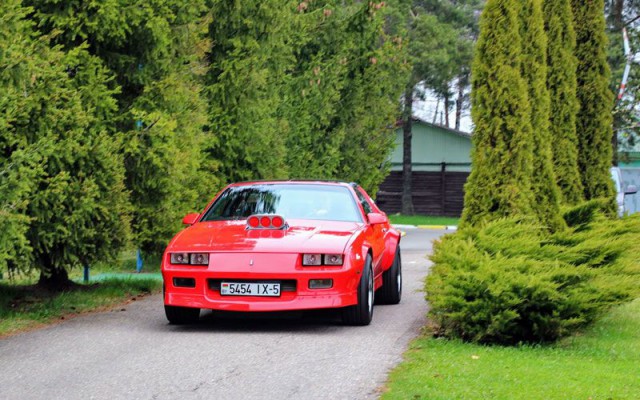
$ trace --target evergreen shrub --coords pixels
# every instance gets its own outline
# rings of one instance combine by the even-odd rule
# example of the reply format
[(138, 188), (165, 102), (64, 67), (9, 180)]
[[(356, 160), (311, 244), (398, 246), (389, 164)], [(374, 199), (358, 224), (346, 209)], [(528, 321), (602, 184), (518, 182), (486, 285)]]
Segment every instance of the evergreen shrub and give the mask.
[[(613, 221), (603, 218), (601, 213), (593, 211), (588, 223), (578, 223), (579, 227), (551, 234), (537, 223), (521, 218), (507, 218), (468, 228), (446, 237), (436, 244), (432, 259), (434, 265), (426, 282), (426, 296), (431, 305), (430, 316), (435, 334), (474, 342), (500, 344), (541, 343), (554, 341), (590, 323), (609, 307), (630, 300), (640, 294), (637, 283), (640, 276), (640, 266), (637, 260), (640, 246), (635, 239), (640, 233), (640, 215)], [(590, 204), (582, 206), (581, 211), (593, 210)], [(578, 206), (571, 215), (579, 215)]]

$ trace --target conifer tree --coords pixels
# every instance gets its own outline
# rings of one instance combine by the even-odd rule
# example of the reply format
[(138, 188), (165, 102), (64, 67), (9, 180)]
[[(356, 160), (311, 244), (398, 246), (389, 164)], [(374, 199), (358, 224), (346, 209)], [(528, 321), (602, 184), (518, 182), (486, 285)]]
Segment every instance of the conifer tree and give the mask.
[[(3, 108), (2, 115), (9, 115), (0, 130), (0, 142), (7, 160), (11, 160), (10, 165), (5, 164), (5, 157), (0, 163), (8, 167), (10, 180), (13, 172), (35, 165), (35, 170), (25, 175), (28, 180), (12, 188), (21, 190), (8, 197), (27, 223), (26, 230), (12, 231), (27, 239), (17, 238), (30, 246), (29, 258), (16, 259), (16, 245), (12, 255), (10, 248), (9, 261), (13, 267), (30, 268), (32, 260), (41, 271), (40, 283), (56, 290), (69, 285), (67, 270), (74, 267), (114, 259), (128, 239), (127, 196), (124, 186), (123, 162), (119, 152), (119, 138), (109, 131), (107, 122), (113, 119), (117, 109), (113, 90), (109, 86), (112, 77), (99, 59), (89, 55), (83, 46), (64, 53), (57, 47), (50, 47), (49, 38), (39, 36), (34, 30), (34, 25), (24, 21), (29, 10), (20, 7), (18, 2), (3, 3), (3, 18), (10, 17), (9, 29), (17, 28), (12, 34), (8, 60), (10, 77), (5, 76), (0, 80), (8, 87), (8, 101), (17, 101), (17, 108)], [(11, 94), (19, 90), (19, 99)]]
[(579, 107), (576, 96), (577, 84), (576, 76), (577, 60), (574, 54), (576, 37), (573, 26), (573, 17), (570, 0), (544, 0), (544, 7), (545, 29), (548, 40), (547, 55), (548, 73), (547, 84), (551, 97), (549, 130), (552, 146), (554, 169), (557, 183), (562, 195), (562, 202), (569, 204), (575, 204), (584, 199), (584, 192), (578, 166), (578, 141), (576, 129), (576, 118)]
[(340, 159), (340, 148), (345, 140), (346, 134), (337, 117), (340, 109), (345, 107), (342, 100), (346, 87), (349, 64), (356, 63), (357, 59), (351, 53), (353, 42), (345, 32), (352, 12), (347, 7), (333, 6), (331, 1), (313, 1), (299, 7), (295, 10), (291, 42), (294, 59), (292, 70), (284, 84), (284, 94), (279, 106), (279, 114), (286, 122), (288, 130), (285, 160), (288, 170), (288, 175), (294, 178), (336, 178)]
[(389, 168), (387, 161), (388, 155), (395, 143), (395, 123), (399, 114), (398, 99), (403, 91), (409, 70), (408, 65), (402, 65), (405, 48), (399, 36), (386, 35), (383, 30), (386, 2), (364, 4), (353, 17), (347, 32), (352, 39), (355, 47), (351, 53), (353, 59), (349, 66), (343, 98), (346, 106), (341, 108), (339, 115), (347, 135), (340, 149), (341, 157), (337, 176), (348, 181), (356, 181), (370, 193), (376, 193), (379, 185), (388, 174)]
[(559, 230), (564, 224), (560, 212), (560, 194), (556, 181), (553, 169), (551, 143), (549, 128), (550, 108), (550, 98), (546, 83), (547, 79), (547, 39), (544, 29), (544, 21), (542, 11), (542, 0), (524, 0), (521, 5), (520, 14), (520, 31), (522, 39), (522, 75), (528, 86), (529, 99), (531, 107), (531, 117), (533, 148), (533, 163), (532, 188), (534, 195), (533, 207), (540, 220), (552, 230)]
[(465, 206), (462, 217), (462, 224), (476, 224), (489, 219), (513, 215), (533, 215), (532, 203), (534, 199), (531, 187), (532, 165), (532, 137), (531, 116), (527, 84), (521, 73), (522, 47), (519, 18), (520, 0), (488, 0), (480, 21), (480, 34), (477, 45), (472, 74), (472, 117), (475, 124), (472, 155), (473, 168), (465, 187)]
[(206, 106), (202, 94), (202, 75), (206, 71), (203, 64), (206, 41), (205, 0), (166, 0), (159, 2), (140, 0), (125, 0), (117, 2), (61, 2), (49, 0), (24, 0), (34, 7), (34, 17), (45, 32), (55, 32), (54, 41), (70, 50), (86, 42), (90, 53), (100, 58), (115, 75), (115, 79), (108, 83), (112, 89), (119, 89), (115, 95), (119, 110), (116, 117), (108, 122), (124, 133), (120, 152), (124, 155), (127, 188), (130, 192), (134, 241), (145, 253), (161, 252), (167, 241), (180, 227), (180, 219), (186, 212), (202, 206), (203, 198), (211, 195), (220, 184), (214, 174), (204, 172), (215, 169), (215, 159), (205, 163), (203, 126), (206, 120)]
[(26, 236), (28, 231), (30, 219), (25, 215), (25, 211), (42, 170), (41, 164), (44, 151), (51, 143), (46, 139), (34, 139), (30, 144), (26, 138), (16, 135), (14, 126), (24, 111), (32, 106), (32, 96), (24, 96), (33, 89), (30, 80), (31, 74), (39, 68), (43, 68), (42, 53), (48, 51), (46, 44), (37, 40), (32, 33), (34, 25), (27, 20), (28, 9), (20, 7), (20, 0), (10, 0), (0, 3), (0, 13), (2, 20), (0, 27), (0, 48), (2, 52), (0, 59), (0, 142), (0, 273), (8, 269), (12, 271), (19, 267), (26, 267), (32, 259), (31, 254), (32, 249)]
[(212, 19), (209, 32), (212, 47), (209, 52), (210, 67), (207, 77), (207, 91), (209, 107), (210, 155), (216, 160), (221, 160), (220, 171), (225, 181), (284, 178), (288, 175), (285, 163), (285, 141), (288, 134), (286, 125), (276, 114), (283, 92), (283, 81), (292, 61), (291, 48), (285, 44), (291, 34), (292, 16), (297, 3), (290, 1), (267, 0), (256, 2), (213, 0), (211, 6)]
[(615, 212), (614, 189), (609, 170), (612, 162), (612, 117), (613, 95), (609, 87), (610, 71), (606, 56), (607, 38), (605, 32), (604, 0), (572, 0), (572, 5), (576, 35), (577, 79), (577, 96), (580, 108), (577, 118), (578, 150), (578, 162), (584, 188), (584, 197), (588, 200), (598, 198), (610, 199), (611, 212)]
[(384, 31), (384, 23), (397, 10), (387, 2), (373, 3), (347, 2), (340, 4), (330, 0), (301, 3), (295, 13), (291, 44), (295, 59), (292, 70), (285, 81), (284, 93), (279, 112), (288, 127), (286, 162), (291, 178), (331, 178), (358, 182), (373, 193), (388, 171), (387, 158), (395, 137), (393, 129), (398, 110), (397, 100), (406, 68), (402, 67), (404, 44), (397, 32)]

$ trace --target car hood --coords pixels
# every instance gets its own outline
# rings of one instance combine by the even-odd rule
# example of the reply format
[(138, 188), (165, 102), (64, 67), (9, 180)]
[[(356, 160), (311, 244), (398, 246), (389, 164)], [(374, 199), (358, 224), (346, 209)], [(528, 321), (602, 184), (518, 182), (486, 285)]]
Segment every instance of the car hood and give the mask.
[(343, 252), (347, 244), (353, 235), (363, 228), (363, 224), (352, 222), (320, 221), (314, 220), (288, 220), (288, 228), (280, 230), (246, 230), (246, 221), (222, 221), (200, 222), (193, 225), (180, 232), (171, 242), (168, 249), (172, 251), (199, 252), (227, 252), (298, 253), (302, 252), (313, 253), (320, 253)]

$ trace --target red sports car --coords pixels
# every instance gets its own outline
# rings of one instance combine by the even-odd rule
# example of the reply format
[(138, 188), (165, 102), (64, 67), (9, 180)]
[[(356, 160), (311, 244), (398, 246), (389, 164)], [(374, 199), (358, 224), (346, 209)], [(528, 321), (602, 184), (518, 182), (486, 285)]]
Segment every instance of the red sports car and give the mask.
[(388, 219), (361, 187), (351, 183), (313, 181), (266, 181), (232, 184), (223, 189), (200, 214), (188, 214), (183, 221), (188, 227), (176, 235), (168, 245), (162, 260), (165, 312), (170, 324), (196, 323), (201, 309), (255, 312), (318, 309), (328, 308), (341, 309), (342, 319), (348, 325), (367, 325), (371, 322), (374, 303), (397, 304), (401, 300), (402, 282), (399, 232), (390, 226)]

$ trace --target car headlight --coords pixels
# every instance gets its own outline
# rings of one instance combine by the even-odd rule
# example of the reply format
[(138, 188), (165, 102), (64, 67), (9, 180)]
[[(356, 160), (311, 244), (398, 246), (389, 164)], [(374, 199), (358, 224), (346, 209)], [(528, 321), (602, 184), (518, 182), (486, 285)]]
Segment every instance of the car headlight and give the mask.
[(343, 265), (343, 255), (341, 254), (326, 254), (323, 256), (324, 264), (326, 265), (335, 266), (339, 266)]
[(330, 266), (339, 266), (343, 265), (343, 261), (344, 257), (343, 254), (302, 254), (302, 266), (319, 266), (323, 265)]
[(318, 266), (322, 265), (322, 255), (320, 254), (303, 254), (302, 264), (305, 266)]
[(182, 265), (209, 265), (209, 253), (170, 253), (170, 260), (171, 264)]
[(187, 253), (171, 253), (170, 256), (170, 262), (173, 264), (189, 264), (189, 254)]
[(208, 265), (209, 263), (209, 254), (205, 253), (192, 253), (190, 256), (190, 264), (193, 265)]

